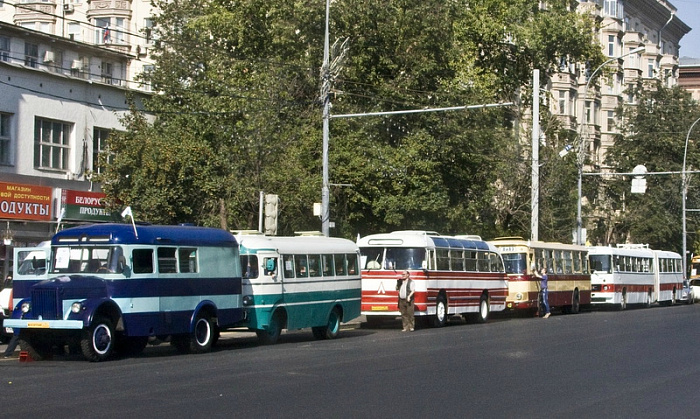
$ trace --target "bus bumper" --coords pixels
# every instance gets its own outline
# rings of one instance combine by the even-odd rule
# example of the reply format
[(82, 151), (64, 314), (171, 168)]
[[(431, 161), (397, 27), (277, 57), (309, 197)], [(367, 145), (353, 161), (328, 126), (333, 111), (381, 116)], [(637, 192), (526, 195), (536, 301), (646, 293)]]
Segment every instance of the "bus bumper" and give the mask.
[(83, 329), (83, 321), (79, 320), (38, 320), (16, 319), (5, 319), (4, 324), (5, 327), (9, 327), (15, 329), (50, 329), (73, 330), (78, 330)]

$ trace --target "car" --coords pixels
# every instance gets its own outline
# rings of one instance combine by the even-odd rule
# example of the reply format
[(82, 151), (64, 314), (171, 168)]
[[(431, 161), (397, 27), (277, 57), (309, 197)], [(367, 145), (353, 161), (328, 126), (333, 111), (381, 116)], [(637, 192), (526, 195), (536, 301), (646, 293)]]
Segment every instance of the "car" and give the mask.
[(689, 293), (690, 297), (689, 301), (696, 302), (696, 301), (700, 301), (700, 279), (691, 279), (689, 282)]

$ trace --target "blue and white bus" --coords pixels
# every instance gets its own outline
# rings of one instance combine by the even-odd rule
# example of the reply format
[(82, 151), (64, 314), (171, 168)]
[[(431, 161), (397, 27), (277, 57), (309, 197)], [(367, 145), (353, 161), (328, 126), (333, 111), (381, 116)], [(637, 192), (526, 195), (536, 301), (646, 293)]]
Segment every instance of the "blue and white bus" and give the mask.
[(78, 346), (89, 361), (104, 361), (115, 353), (134, 354), (144, 349), (150, 337), (167, 339), (182, 352), (207, 352), (217, 339), (219, 330), (237, 326), (243, 320), (241, 272), (237, 241), (231, 233), (218, 229), (188, 226), (165, 226), (114, 224), (101, 224), (72, 228), (59, 232), (52, 238), (47, 277), (18, 277), (13, 284), (15, 306), (11, 319), (5, 320), (5, 325), (19, 331), (21, 348), (36, 360), (48, 357), (55, 346)]
[(341, 324), (360, 316), (361, 282), (359, 263), (359, 249), (353, 241), (337, 238), (332, 238), (311, 234), (289, 237), (276, 237), (248, 233), (235, 236), (240, 244), (240, 254), (243, 277), (243, 303), (246, 313), (245, 325), (255, 331), (260, 341), (265, 344), (272, 344), (277, 341), (283, 329), (298, 329), (311, 327), (315, 337), (319, 339), (331, 339), (337, 337)]

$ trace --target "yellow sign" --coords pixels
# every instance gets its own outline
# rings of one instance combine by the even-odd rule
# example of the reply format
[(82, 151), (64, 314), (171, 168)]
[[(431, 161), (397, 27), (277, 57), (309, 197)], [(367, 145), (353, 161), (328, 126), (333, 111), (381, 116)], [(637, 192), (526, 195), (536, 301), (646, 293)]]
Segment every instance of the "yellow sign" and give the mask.
[(388, 306), (372, 306), (372, 311), (387, 311), (389, 310)]
[(49, 328), (49, 326), (48, 322), (28, 322), (27, 327), (30, 328)]

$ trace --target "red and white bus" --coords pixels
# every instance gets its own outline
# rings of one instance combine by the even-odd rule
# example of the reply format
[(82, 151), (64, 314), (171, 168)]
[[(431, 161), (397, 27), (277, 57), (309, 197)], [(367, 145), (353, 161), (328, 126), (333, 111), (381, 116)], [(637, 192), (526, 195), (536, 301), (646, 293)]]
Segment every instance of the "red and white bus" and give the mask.
[(415, 283), (415, 314), (418, 319), (432, 319), (435, 326), (445, 326), (448, 316), (457, 314), (466, 316), (473, 314), (480, 323), (487, 321), (490, 311), (504, 311), (507, 288), (506, 277), (502, 260), (495, 248), (477, 236), (443, 236), (435, 232), (419, 231), (398, 231), (390, 233), (370, 235), (357, 240), (360, 249), (362, 269), (362, 313), (371, 324), (383, 318), (392, 318), (399, 315), (398, 307), (397, 276), (407, 269)]
[(652, 250), (645, 244), (621, 244), (616, 247), (595, 246), (589, 248), (589, 256), (592, 272), (592, 303), (613, 305), (623, 310), (630, 304), (641, 304), (648, 307), (655, 302), (668, 305), (675, 303), (681, 297), (683, 277), (681, 256), (675, 252)]
[(587, 250), (585, 246), (526, 240), (520, 237), (497, 238), (489, 243), (498, 248), (503, 258), (508, 278), (508, 286), (507, 309), (537, 311), (540, 278), (534, 275), (535, 270), (547, 268), (548, 284), (548, 300), (550, 307), (557, 307), (571, 313), (578, 313), (581, 305), (587, 305), (591, 303), (591, 277), (588, 269)]

